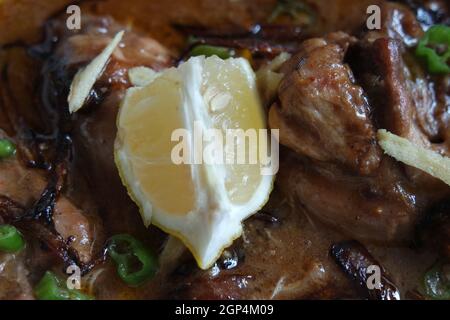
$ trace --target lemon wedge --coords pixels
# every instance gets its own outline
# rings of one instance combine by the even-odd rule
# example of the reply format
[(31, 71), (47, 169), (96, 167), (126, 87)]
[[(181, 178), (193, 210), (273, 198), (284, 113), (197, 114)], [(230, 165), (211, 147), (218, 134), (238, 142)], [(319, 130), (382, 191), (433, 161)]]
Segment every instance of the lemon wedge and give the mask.
[[(200, 268), (207, 269), (219, 258), (223, 250), (242, 234), (242, 221), (258, 211), (267, 201), (273, 186), (274, 174), (263, 175), (261, 169), (264, 165), (261, 157), (253, 161), (260, 151), (266, 126), (266, 118), (257, 91), (255, 75), (248, 62), (243, 58), (223, 60), (215, 56), (207, 58), (201, 56), (192, 58), (180, 66), (163, 71), (146, 86), (130, 88), (123, 99), (117, 122), (118, 132), (115, 145), (115, 160), (123, 182), (130, 195), (140, 208), (142, 217), (146, 226), (153, 224), (182, 241), (193, 254)], [(227, 137), (231, 129), (241, 129), (247, 132), (262, 132), (256, 144), (245, 138), (236, 136), (232, 139), (237, 149), (224, 148), (223, 163), (216, 161), (193, 160), (198, 153), (195, 132), (199, 128), (205, 133), (211, 128)], [(174, 158), (174, 151), (183, 144), (187, 148), (177, 154), (190, 159), (179, 164)], [(248, 161), (238, 162), (236, 153), (239, 147), (244, 150)], [(173, 138), (180, 129), (191, 134), (189, 139)], [(211, 140), (204, 140), (204, 150), (211, 145)]]

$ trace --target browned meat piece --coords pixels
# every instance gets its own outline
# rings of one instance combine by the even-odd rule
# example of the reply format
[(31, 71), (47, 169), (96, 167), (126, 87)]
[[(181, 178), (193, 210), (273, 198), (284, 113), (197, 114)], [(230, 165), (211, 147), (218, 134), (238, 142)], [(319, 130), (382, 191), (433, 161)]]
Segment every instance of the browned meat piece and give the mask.
[[(349, 67), (343, 62), (347, 46), (355, 40), (343, 34), (333, 34), (324, 39), (312, 39), (303, 43), (301, 51), (284, 66), (286, 75), (279, 88), (280, 106), (273, 106), (270, 115), (270, 124), (272, 128), (281, 128), (280, 137), (281, 143), (296, 151), (304, 160), (284, 156), (278, 180), (281, 189), (295, 202), (299, 202), (311, 214), (323, 221), (336, 227), (357, 239), (385, 242), (404, 240), (410, 237), (418, 214), (417, 199), (400, 169), (391, 159), (383, 158), (376, 142), (375, 131), (370, 115), (369, 107), (363, 90), (354, 83), (353, 75)], [(353, 169), (350, 175), (347, 169)]]
[(423, 36), (423, 30), (411, 11), (407, 8), (398, 4), (386, 3), (382, 8), (385, 24), (381, 31), (367, 33), (363, 40), (351, 49), (348, 58), (356, 76), (368, 94), (376, 118), (379, 126), (390, 130), (397, 134), (428, 147), (430, 142), (442, 140), (442, 136), (448, 123), (444, 123), (443, 115), (447, 112), (448, 104), (448, 81), (443, 77), (429, 77), (417, 59), (407, 48), (410, 44), (402, 34), (408, 34), (410, 42), (415, 43)]
[[(422, 109), (422, 114), (433, 112), (435, 98), (428, 91), (426, 80), (419, 84), (424, 88), (416, 90), (409, 67), (403, 57), (406, 53), (406, 47), (417, 43), (423, 32), (413, 13), (405, 6), (393, 3), (385, 3), (382, 7), (382, 14), (384, 23), (381, 30), (369, 32), (365, 35), (364, 39), (351, 49), (347, 58), (358, 79), (369, 96), (378, 127), (387, 129), (396, 134), (404, 137), (423, 145), (427, 142), (421, 134), (416, 121), (418, 117), (413, 103), (417, 102), (418, 107)], [(425, 123), (425, 127), (433, 134), (437, 134), (436, 129), (433, 124)], [(415, 58), (409, 57), (410, 61)]]
[[(0, 161), (0, 196), (4, 196), (19, 204), (24, 208), (31, 208), (39, 198), (46, 186), (46, 178), (40, 171), (27, 168), (22, 165), (17, 157)], [(94, 236), (94, 232), (93, 227), (87, 217), (69, 200), (63, 196), (57, 200), (53, 220), (57, 232), (66, 240), (71, 239), (71, 246), (78, 251), (83, 261), (86, 262), (90, 260)]]
[[(281, 143), (295, 151), (299, 157), (283, 157), (278, 184), (293, 203), (302, 205), (312, 215), (359, 240), (383, 242), (395, 242), (412, 239), (414, 226), (428, 205), (445, 197), (450, 193), (449, 188), (441, 182), (417, 170), (404, 166), (385, 156), (380, 156), (373, 133), (377, 128), (385, 128), (418, 144), (437, 149), (444, 153), (448, 151), (448, 95), (448, 80), (429, 78), (415, 58), (406, 49), (424, 35), (420, 25), (408, 7), (387, 2), (383, 6), (384, 25), (381, 31), (367, 33), (363, 41), (355, 42), (334, 34), (332, 39), (313, 39), (302, 44), (300, 53), (285, 65), (286, 76), (279, 89), (279, 106), (272, 107), (270, 118), (271, 128), (281, 128)], [(354, 72), (346, 71), (344, 61), (348, 62)], [(355, 84), (354, 73), (361, 88)], [(335, 51), (335, 56), (325, 53)], [(349, 44), (349, 52), (344, 55)], [(333, 109), (338, 104), (341, 108)]]
[(354, 83), (353, 75), (350, 69), (343, 61), (348, 45), (356, 40), (347, 35), (342, 33), (329, 35), (326, 39), (312, 39), (304, 42), (299, 52), (283, 66), (282, 71), (286, 75), (279, 87), (279, 104), (272, 107), (270, 114), (270, 124), (272, 128), (280, 128), (281, 143), (293, 149), (298, 153), (319, 161), (340, 164), (358, 174), (366, 175), (371, 173), (378, 168), (380, 161), (380, 151), (376, 143), (375, 132), (369, 116), (370, 111), (362, 89)]
[(360, 240), (380, 242), (397, 242), (411, 238), (420, 210), (421, 198), (416, 195), (397, 164), (389, 158), (384, 158), (379, 168), (372, 177), (352, 176), (336, 167), (330, 166), (321, 166), (306, 160), (293, 156), (285, 155), (281, 163), (278, 185), (289, 198), (294, 206), (302, 205), (308, 213), (354, 238)]
[[(373, 110), (373, 114), (378, 128), (384, 128), (417, 144), (437, 150), (444, 154), (450, 155), (448, 127), (450, 123), (448, 115), (450, 89), (448, 77), (429, 77), (417, 59), (406, 47), (411, 44), (404, 39), (395, 35), (404, 33), (405, 25), (415, 25), (409, 28), (417, 31), (409, 33), (411, 42), (416, 42), (423, 33), (420, 26), (411, 11), (405, 7), (389, 3), (383, 6), (386, 26), (379, 32), (369, 32), (363, 41), (351, 48), (347, 58), (358, 80), (366, 92)], [(427, 185), (442, 194), (449, 190), (446, 186), (433, 178), (413, 168), (406, 168), (408, 176), (419, 185)]]
[[(369, 252), (363, 245), (355, 241), (348, 241), (332, 245), (330, 253), (337, 263), (348, 276), (355, 281), (356, 281), (362, 291), (365, 292), (368, 298), (374, 300), (400, 300), (400, 293), (398, 289), (392, 281), (384, 268)], [(369, 270), (370, 267), (378, 267), (381, 273), (379, 283), (374, 283), (379, 279), (373, 279), (376, 281), (369, 281), (370, 275), (374, 275), (375, 270)], [(368, 284), (372, 285), (376, 288), (369, 288)]]
[[(417, 114), (411, 89), (408, 85), (407, 78), (409, 71), (402, 58), (403, 50), (397, 41), (389, 38), (381, 38), (368, 45), (368, 49), (363, 52), (359, 58), (365, 57), (366, 61), (372, 62), (365, 64), (366, 68), (372, 72), (368, 75), (364, 74), (363, 77), (367, 77), (362, 81), (364, 88), (366, 88), (372, 103), (377, 108), (374, 108), (374, 114), (380, 128), (384, 128), (396, 134), (422, 145), (426, 145), (426, 137), (423, 135), (418, 127), (417, 118)], [(418, 105), (426, 110), (431, 109), (432, 105), (424, 105), (423, 103)], [(356, 72), (360, 74), (358, 68), (355, 68)]]
[(416, 45), (418, 41), (422, 36), (424, 34), (421, 26), (413, 12), (408, 7), (404, 5), (392, 2), (384, 2), (381, 7), (381, 16), (382, 26), (380, 31), (373, 31), (366, 34), (366, 38), (371, 42), (380, 37), (385, 37), (396, 40), (403, 43), (409, 47)]
[(93, 242), (94, 241), (93, 236), (94, 231), (88, 220), (79, 209), (74, 206), (70, 201), (63, 197), (61, 197), (56, 204), (53, 219), (56, 231), (61, 235), (62, 235), (66, 238), (70, 237), (71, 241), (71, 246), (79, 253), (81, 261), (86, 262), (90, 261), (92, 256)]

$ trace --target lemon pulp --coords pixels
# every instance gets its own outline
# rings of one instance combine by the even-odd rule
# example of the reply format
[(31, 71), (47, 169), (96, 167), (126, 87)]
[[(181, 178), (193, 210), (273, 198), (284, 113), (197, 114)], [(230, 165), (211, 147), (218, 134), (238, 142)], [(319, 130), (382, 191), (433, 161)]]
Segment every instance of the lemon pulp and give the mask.
[[(122, 103), (117, 122), (118, 132), (115, 147), (116, 162), (123, 182), (134, 200), (139, 205), (145, 225), (154, 224), (169, 233), (181, 239), (193, 254), (201, 268), (208, 268), (215, 262), (225, 247), (242, 234), (242, 221), (260, 209), (268, 199), (273, 183), (273, 176), (261, 175), (262, 164), (259, 158), (259, 143), (250, 143), (252, 134), (260, 143), (260, 130), (266, 128), (266, 120), (257, 92), (254, 73), (247, 61), (241, 58), (224, 60), (214, 57), (194, 57), (179, 67), (166, 70), (144, 87), (129, 89)], [(224, 163), (190, 162), (183, 164), (174, 164), (173, 151), (180, 142), (173, 139), (174, 131), (184, 129), (195, 137), (196, 127), (206, 131), (213, 128), (222, 133), (223, 141), (231, 129), (239, 129), (250, 134), (233, 137), (235, 152), (224, 148)], [(191, 159), (196, 152), (195, 143), (190, 139), (186, 143)], [(246, 152), (238, 165), (236, 151), (240, 148)], [(208, 141), (203, 141), (204, 145), (208, 146)]]

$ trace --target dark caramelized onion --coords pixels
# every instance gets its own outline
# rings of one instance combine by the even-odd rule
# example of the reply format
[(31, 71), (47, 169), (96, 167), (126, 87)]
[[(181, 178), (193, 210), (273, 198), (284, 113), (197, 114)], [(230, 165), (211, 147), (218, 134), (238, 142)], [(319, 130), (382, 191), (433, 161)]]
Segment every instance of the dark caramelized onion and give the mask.
[[(356, 241), (349, 241), (336, 244), (332, 246), (330, 253), (340, 267), (350, 278), (356, 282), (369, 299), (374, 300), (400, 300), (400, 295), (399, 291), (379, 262), (373, 257), (363, 245)], [(367, 271), (370, 266), (378, 266), (381, 270), (381, 289), (368, 289), (367, 283), (370, 275)]]

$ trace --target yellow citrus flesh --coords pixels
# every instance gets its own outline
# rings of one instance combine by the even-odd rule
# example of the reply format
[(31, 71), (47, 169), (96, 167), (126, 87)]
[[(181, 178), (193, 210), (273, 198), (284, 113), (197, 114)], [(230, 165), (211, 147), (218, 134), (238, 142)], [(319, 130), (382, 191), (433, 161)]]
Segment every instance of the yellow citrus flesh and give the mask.
[[(193, 254), (201, 268), (205, 269), (213, 264), (227, 246), (242, 233), (242, 221), (260, 209), (268, 199), (273, 183), (273, 176), (262, 176), (258, 143), (250, 143), (244, 134), (234, 139), (237, 149), (245, 150), (243, 162), (239, 164), (231, 151), (224, 148), (224, 159), (232, 159), (225, 163), (210, 163), (192, 164), (175, 164), (172, 157), (173, 150), (181, 141), (172, 141), (172, 134), (178, 129), (184, 129), (194, 136), (195, 126), (200, 126), (202, 130), (219, 129), (226, 145), (227, 129), (255, 129), (247, 134), (259, 134), (258, 129), (266, 129), (266, 120), (257, 92), (254, 73), (245, 59), (222, 60), (217, 57), (196, 57), (176, 68), (169, 69), (159, 74), (148, 86), (129, 89), (124, 99), (119, 113), (115, 155), (120, 174), (131, 196), (139, 206), (145, 225), (154, 224), (169, 233), (181, 239)], [(196, 151), (190, 138), (186, 145), (192, 157)], [(206, 140), (200, 152), (210, 144)]]

